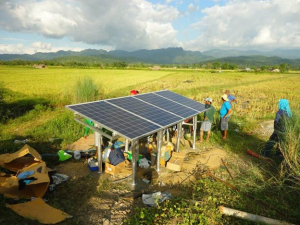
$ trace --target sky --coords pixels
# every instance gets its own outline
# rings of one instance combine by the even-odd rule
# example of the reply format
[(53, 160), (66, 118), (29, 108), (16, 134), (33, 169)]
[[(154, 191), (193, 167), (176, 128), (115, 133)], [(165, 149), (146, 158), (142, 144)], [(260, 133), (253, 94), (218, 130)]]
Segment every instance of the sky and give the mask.
[(55, 52), (61, 50), (67, 50), (80, 51), (86, 49), (122, 50), (131, 51), (142, 49), (156, 49), (174, 47), (181, 47), (186, 50), (197, 51), (204, 51), (212, 49), (229, 49), (269, 51), (275, 49), (300, 49), (300, 0), (0, 0), (0, 54), (33, 54), (37, 52)]

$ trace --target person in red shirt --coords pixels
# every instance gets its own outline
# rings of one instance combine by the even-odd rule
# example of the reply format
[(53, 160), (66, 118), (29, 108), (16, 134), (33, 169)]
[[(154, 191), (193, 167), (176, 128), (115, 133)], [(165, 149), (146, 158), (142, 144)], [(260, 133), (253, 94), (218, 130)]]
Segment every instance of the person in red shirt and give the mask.
[(136, 90), (131, 90), (130, 93), (131, 96), (139, 94), (140, 93)]

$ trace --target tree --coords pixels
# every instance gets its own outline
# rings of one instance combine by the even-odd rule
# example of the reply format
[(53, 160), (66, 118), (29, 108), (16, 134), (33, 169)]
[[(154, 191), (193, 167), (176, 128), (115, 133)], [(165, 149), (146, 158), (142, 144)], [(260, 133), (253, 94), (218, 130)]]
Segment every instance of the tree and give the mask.
[(238, 68), (238, 66), (234, 64), (229, 64), (229, 69), (234, 70)]
[(123, 68), (127, 67), (127, 63), (123, 61), (121, 62), (113, 62), (112, 66), (118, 68)]
[(213, 69), (220, 69), (220, 62), (215, 62), (211, 65), (213, 65)]
[(223, 63), (221, 67), (221, 68), (225, 70), (229, 68), (229, 67), (228, 63)]
[(287, 72), (288, 71), (288, 67), (285, 63), (281, 63), (279, 66), (280, 72), (283, 73)]
[(262, 67), (261, 65), (261, 71), (265, 71), (269, 68), (268, 67), (267, 65), (263, 65)]

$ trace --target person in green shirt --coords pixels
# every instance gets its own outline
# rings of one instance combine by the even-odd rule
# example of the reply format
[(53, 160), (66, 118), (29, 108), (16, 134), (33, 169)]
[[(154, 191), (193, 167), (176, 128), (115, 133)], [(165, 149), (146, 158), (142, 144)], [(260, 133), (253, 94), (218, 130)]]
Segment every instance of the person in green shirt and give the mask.
[(210, 98), (206, 98), (205, 101), (205, 108), (209, 108), (208, 110), (204, 112), (204, 121), (202, 123), (200, 130), (200, 144), (203, 140), (204, 131), (207, 132), (206, 140), (208, 143), (211, 130), (211, 125), (213, 120), (214, 114), (216, 110), (215, 109), (212, 105), (212, 99)]

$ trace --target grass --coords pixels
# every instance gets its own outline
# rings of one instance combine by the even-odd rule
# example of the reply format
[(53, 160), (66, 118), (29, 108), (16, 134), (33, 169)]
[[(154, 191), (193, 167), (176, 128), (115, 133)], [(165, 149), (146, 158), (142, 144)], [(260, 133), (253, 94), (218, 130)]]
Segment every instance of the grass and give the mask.
[(70, 69), (60, 68), (38, 69), (27, 67), (20, 67), (0, 66), (1, 79), (5, 87), (14, 93), (10, 95), (12, 99), (15, 95), (15, 93), (20, 93), (24, 96), (35, 98), (37, 97), (49, 99), (52, 103), (56, 105), (63, 101), (62, 96), (72, 90), (78, 80), (83, 77), (90, 77), (96, 85), (103, 85), (103, 94), (107, 97), (114, 97), (118, 95), (128, 95), (130, 90), (134, 88), (143, 91), (140, 85), (156, 80), (171, 73), (168, 71), (158, 71), (154, 72), (150, 71), (129, 70), (112, 70), (90, 69)]
[[(214, 128), (210, 141), (210, 145), (224, 148), (232, 158), (228, 163), (236, 179), (229, 181), (241, 191), (234, 191), (225, 185), (199, 173), (195, 182), (179, 185), (177, 190), (182, 190), (184, 194), (155, 208), (146, 208), (139, 205), (126, 221), (131, 224), (148, 224), (154, 222), (158, 224), (248, 224), (244, 221), (223, 216), (217, 211), (217, 206), (221, 204), (237, 209), (299, 224), (299, 203), (293, 199), (299, 198), (299, 182), (287, 182), (287, 179), (282, 179), (283, 175), (292, 171), (293, 176), (299, 172), (296, 161), (288, 162), (282, 167), (280, 162), (275, 160), (273, 164), (268, 164), (244, 154), (247, 148), (259, 153), (263, 147), (267, 137), (263, 137), (258, 132), (253, 135), (247, 135), (260, 127), (261, 122), (274, 119), (277, 109), (278, 99), (285, 98), (290, 101), (290, 107), (295, 115), (299, 115), (300, 109), (300, 95), (299, 84), (300, 78), (299, 74), (247, 73), (229, 71), (218, 73), (202, 70), (165, 70), (161, 71), (137, 70), (72, 69), (66, 68), (33, 69), (28, 67), (18, 67), (0, 66), (3, 95), (4, 99), (0, 102), (3, 112), (0, 127), (0, 145), (1, 153), (18, 151), (23, 145), (13, 144), (14, 139), (30, 139), (30, 145), (41, 153), (53, 153), (83, 136), (84, 128), (73, 120), (73, 115), (63, 106), (78, 101), (71, 97), (70, 93), (74, 90), (79, 81), (85, 81), (82, 90), (93, 90), (87, 100), (101, 99), (124, 96), (128, 95), (131, 89), (136, 89), (143, 93), (165, 89), (169, 89), (192, 99), (202, 102), (205, 97), (212, 97), (215, 108), (219, 110), (221, 103), (221, 96), (227, 88), (237, 99), (237, 104), (232, 105), (234, 112), (229, 125), (229, 139), (225, 142), (220, 141), (219, 132)], [(52, 205), (76, 216), (72, 219), (67, 221), (63, 224), (84, 224), (79, 215), (76, 219), (77, 207), (93, 196), (99, 196), (106, 191), (110, 191), (111, 184), (107, 181), (95, 180), (89, 176), (81, 180), (74, 180), (67, 184), (54, 196), (47, 196)], [(0, 217), (8, 215), (11, 224), (19, 224), (22, 219), (4, 207), (6, 199), (0, 196)], [(299, 132), (297, 120), (291, 130), (295, 135), (290, 137), (294, 144), (286, 149), (295, 149), (291, 157), (298, 153)], [(268, 208), (245, 196), (244, 193), (266, 203), (273, 208)], [(77, 197), (76, 190), (82, 190), (82, 186), (89, 192)], [(52, 144), (49, 140), (54, 137), (61, 138), (61, 143)], [(72, 198), (65, 197), (71, 193), (75, 193)], [(277, 211), (283, 212), (284, 216), (278, 215)], [(291, 166), (296, 167), (295, 173)], [(29, 225), (31, 220), (25, 220)], [(216, 175), (221, 171), (215, 171)], [(193, 82), (184, 82), (188, 80)]]
[(290, 182), (295, 183), (298, 187), (300, 184), (300, 137), (299, 132), (300, 134), (300, 119), (298, 115), (294, 115), (290, 120), (286, 122), (287, 131), (284, 139), (280, 144), (280, 149), (285, 159), (284, 163), (282, 166), (282, 175), (283, 179), (287, 179)]

